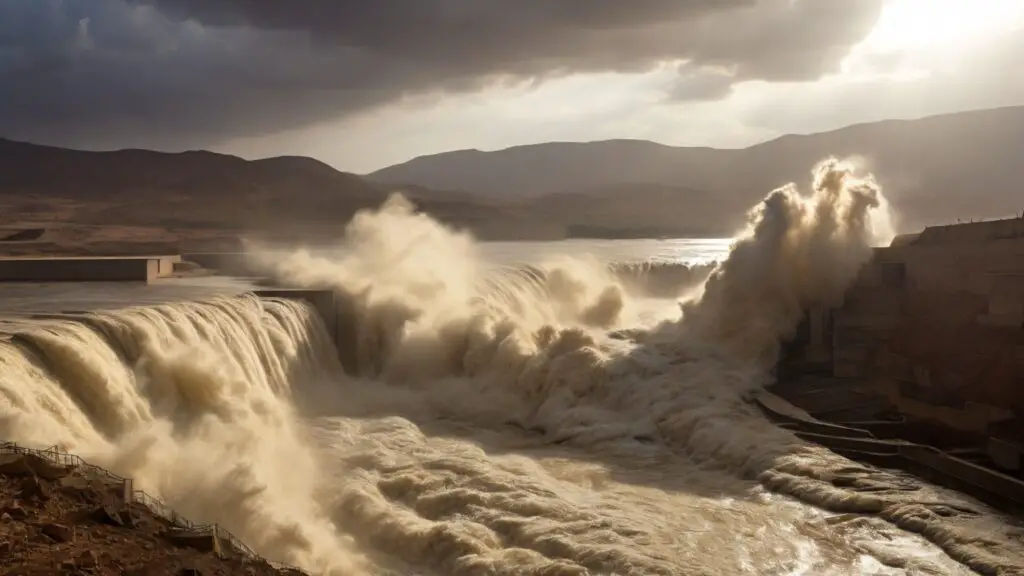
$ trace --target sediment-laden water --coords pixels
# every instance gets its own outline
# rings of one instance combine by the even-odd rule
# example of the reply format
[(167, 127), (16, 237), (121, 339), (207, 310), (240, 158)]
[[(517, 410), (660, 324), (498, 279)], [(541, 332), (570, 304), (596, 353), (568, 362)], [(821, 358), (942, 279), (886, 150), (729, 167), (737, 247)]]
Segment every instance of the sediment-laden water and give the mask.
[(836, 302), (885, 229), (884, 200), (873, 181), (856, 179), (846, 166), (831, 161), (817, 167), (810, 195), (786, 188), (772, 193), (752, 212), (750, 226), (719, 265), (667, 263), (612, 265), (577, 256), (546, 256), (528, 266), (487, 258), (478, 244), (413, 211), (399, 198), (347, 225), (335, 256), (300, 251), (263, 257), (282, 285), (333, 289), (343, 305), (341, 357), (313, 309), (295, 301), (234, 297), (89, 313), (76, 318), (9, 320), (0, 347), (0, 437), (30, 444), (62, 446), (135, 481), (196, 521), (219, 521), (265, 556), (329, 574), (522, 575), (913, 574), (1024, 573), (1024, 539), (992, 509), (903, 475), (852, 463), (770, 424), (745, 398), (768, 383), (780, 344), (795, 330), (805, 305)]

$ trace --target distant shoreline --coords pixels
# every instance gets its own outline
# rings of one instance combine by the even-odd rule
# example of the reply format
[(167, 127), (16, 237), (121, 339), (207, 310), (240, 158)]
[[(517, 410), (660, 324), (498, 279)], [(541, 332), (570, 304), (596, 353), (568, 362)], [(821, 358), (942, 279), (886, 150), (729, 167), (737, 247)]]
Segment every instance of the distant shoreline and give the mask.
[(686, 229), (682, 230), (676, 230), (661, 228), (617, 228), (581, 225), (569, 225), (567, 229), (567, 239), (635, 240), (648, 239), (652, 240), (675, 239), (697, 239), (726, 237), (730, 234), (724, 234), (719, 231)]

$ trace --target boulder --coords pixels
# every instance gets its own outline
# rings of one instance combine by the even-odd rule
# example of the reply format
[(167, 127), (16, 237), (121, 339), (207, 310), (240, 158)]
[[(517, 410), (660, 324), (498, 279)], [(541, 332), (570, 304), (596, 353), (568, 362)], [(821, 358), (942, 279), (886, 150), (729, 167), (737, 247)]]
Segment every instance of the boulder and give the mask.
[(98, 564), (98, 559), (95, 553), (91, 550), (85, 550), (75, 561), (76, 565), (83, 568), (90, 569), (96, 567)]
[(25, 477), (21, 484), (19, 497), (23, 499), (31, 499), (48, 500), (51, 495), (50, 486), (43, 481), (37, 476), (33, 474)]
[(74, 528), (65, 525), (53, 523), (49, 523), (41, 526), (41, 532), (47, 536), (58, 542), (65, 543), (74, 541), (75, 535)]
[(125, 524), (120, 514), (113, 508), (109, 506), (100, 506), (93, 511), (90, 516), (91, 519), (99, 523), (117, 527), (123, 527)]
[(0, 516), (6, 516), (10, 520), (23, 520), (29, 517), (29, 512), (20, 506), (16, 504), (11, 506), (4, 508), (0, 514)]

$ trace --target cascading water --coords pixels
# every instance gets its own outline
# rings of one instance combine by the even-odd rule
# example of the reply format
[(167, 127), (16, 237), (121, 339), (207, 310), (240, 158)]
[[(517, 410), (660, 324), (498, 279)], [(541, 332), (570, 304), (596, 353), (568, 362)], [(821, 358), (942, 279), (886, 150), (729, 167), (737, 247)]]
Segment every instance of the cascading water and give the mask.
[(0, 437), (29, 444), (59, 445), (117, 473), (135, 478), (136, 485), (167, 501), (175, 509), (193, 520), (224, 523), (267, 556), (315, 568), (352, 569), (357, 553), (346, 550), (344, 541), (316, 499), (316, 461), (292, 402), (294, 382), (334, 381), (342, 375), (334, 347), (315, 312), (295, 301), (263, 301), (246, 297), (90, 314), (78, 319), (23, 324), (10, 341), (0, 343)]
[(0, 342), (0, 436), (20, 442), (62, 446), (126, 476), (195, 520), (221, 522), (264, 555), (329, 574), (586, 575), (966, 573), (951, 557), (979, 571), (1011, 575), (1024, 563), (1021, 533), (979, 504), (903, 476), (859, 466), (771, 425), (745, 399), (768, 382), (780, 342), (793, 332), (806, 305), (835, 302), (863, 263), (884, 202), (872, 180), (857, 180), (847, 166), (831, 160), (816, 168), (813, 195), (803, 198), (791, 187), (774, 192), (752, 213), (750, 229), (738, 239), (727, 261), (712, 268), (642, 268), (562, 258), (528, 267), (496, 267), (482, 258), (474, 241), (414, 212), (400, 198), (352, 220), (335, 259), (301, 251), (261, 261), (283, 284), (333, 289), (342, 307), (340, 347), (351, 364), (344, 370), (318, 316), (303, 303), (246, 297), (107, 312), (15, 326), (11, 340)]

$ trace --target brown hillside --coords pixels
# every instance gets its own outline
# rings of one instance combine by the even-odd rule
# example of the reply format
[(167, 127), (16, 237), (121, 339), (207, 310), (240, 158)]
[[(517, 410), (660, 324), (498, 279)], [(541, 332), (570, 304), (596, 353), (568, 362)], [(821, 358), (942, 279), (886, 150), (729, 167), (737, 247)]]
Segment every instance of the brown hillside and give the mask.
[(46, 452), (30, 451), (5, 443), (0, 451), (0, 572), (3, 576), (64, 574), (106, 576), (214, 576), (278, 576), (304, 573), (288, 568), (277, 568), (264, 560), (251, 556), (212, 534), (187, 529), (156, 514), (146, 506), (125, 502), (120, 484), (106, 481), (89, 466), (62, 466), (36, 454)]
[[(232, 156), (201, 151), (172, 154), (142, 150), (88, 152), (0, 140), (0, 238), (0, 254), (27, 254), (43, 252), (105, 253), (110, 252), (176, 252), (182, 250), (225, 250), (241, 236), (326, 243), (339, 236), (342, 226), (359, 210), (380, 205), (394, 187), (372, 184), (353, 174), (341, 172), (312, 158), (282, 157), (251, 161)], [(474, 202), (465, 194), (441, 192), (412, 186), (403, 190), (424, 210), (453, 225), (470, 228), (484, 237), (513, 237), (552, 234), (518, 211), (485, 202)], [(553, 235), (560, 235), (562, 230), (555, 225)]]

